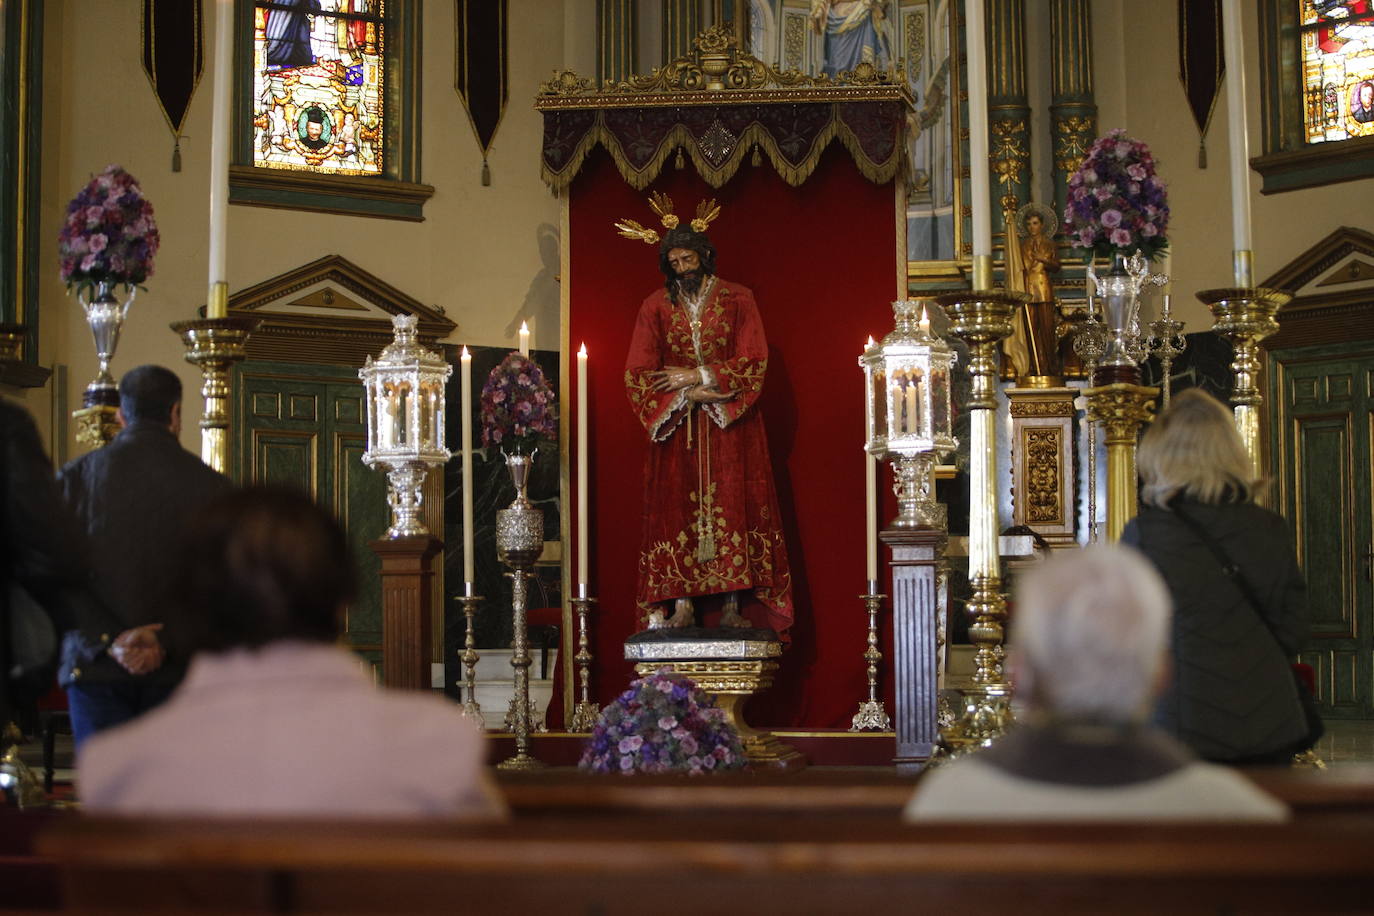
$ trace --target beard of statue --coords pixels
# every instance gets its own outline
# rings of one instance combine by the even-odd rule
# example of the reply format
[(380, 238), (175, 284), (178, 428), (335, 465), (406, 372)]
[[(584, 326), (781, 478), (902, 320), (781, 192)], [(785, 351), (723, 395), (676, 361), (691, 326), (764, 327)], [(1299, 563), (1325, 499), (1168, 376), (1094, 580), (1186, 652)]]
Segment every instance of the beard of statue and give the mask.
[(675, 280), (675, 284), (679, 292), (689, 296), (695, 296), (699, 293), (704, 275), (700, 269), (680, 273)]

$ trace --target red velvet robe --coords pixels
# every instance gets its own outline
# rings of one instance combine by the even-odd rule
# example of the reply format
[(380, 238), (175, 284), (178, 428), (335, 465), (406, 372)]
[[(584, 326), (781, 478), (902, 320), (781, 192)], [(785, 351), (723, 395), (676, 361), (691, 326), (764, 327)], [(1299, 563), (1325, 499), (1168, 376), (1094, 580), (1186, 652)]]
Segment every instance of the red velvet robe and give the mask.
[[(741, 601), (741, 613), (783, 635), (793, 620), (790, 571), (783, 537), (762, 417), (754, 408), (762, 389), (769, 354), (763, 328), (751, 290), (718, 278), (707, 302), (703, 305), (695, 338), (686, 309), (671, 302), (665, 289), (651, 294), (642, 302), (627, 358), (625, 379), (629, 398), (651, 441), (645, 472), (644, 517), (636, 597), (646, 614), (655, 604), (679, 598), (750, 589), (761, 604), (765, 620), (759, 620), (758, 609)], [(647, 373), (669, 367), (704, 366), (712, 373), (720, 390), (735, 397), (716, 404), (692, 404), (683, 390), (656, 392)]]

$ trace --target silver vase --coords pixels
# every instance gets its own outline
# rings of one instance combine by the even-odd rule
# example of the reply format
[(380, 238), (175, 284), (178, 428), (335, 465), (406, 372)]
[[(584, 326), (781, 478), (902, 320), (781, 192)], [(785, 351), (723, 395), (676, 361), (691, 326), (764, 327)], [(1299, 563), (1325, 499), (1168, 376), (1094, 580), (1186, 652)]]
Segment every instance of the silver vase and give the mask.
[(127, 286), (128, 291), (122, 302), (114, 293), (115, 281), (106, 280), (97, 282), (93, 292), (88, 288), (78, 293), (88, 325), (92, 332), (99, 364), (99, 375), (87, 386), (83, 400), (85, 406), (107, 405), (118, 406), (117, 385), (109, 370), (109, 365), (118, 343), (123, 324), (136, 294), (136, 286)]
[(541, 510), (533, 506), (527, 495), (528, 479), (535, 455), (505, 454), (507, 467), (517, 492), (516, 498), (510, 506), (496, 512), (496, 537), (499, 560), (511, 568), (513, 629), (512, 658), (515, 692), (507, 718), (516, 739), (516, 755), (497, 765), (502, 769), (529, 769), (544, 765), (530, 754), (532, 719), (530, 714), (528, 669), (531, 663), (527, 635), (527, 596), (526, 583), (529, 571), (543, 550), (543, 519)]

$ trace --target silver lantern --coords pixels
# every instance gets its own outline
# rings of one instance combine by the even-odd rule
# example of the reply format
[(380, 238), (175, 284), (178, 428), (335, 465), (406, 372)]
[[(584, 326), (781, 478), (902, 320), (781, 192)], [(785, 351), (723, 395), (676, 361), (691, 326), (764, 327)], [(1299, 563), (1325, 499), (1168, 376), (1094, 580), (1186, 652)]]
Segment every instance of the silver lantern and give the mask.
[(957, 444), (952, 434), (951, 372), (957, 356), (950, 346), (931, 332), (925, 304), (918, 300), (900, 300), (893, 303), (895, 329), (865, 351), (859, 362), (865, 374), (867, 421), (866, 451), (880, 460), (892, 460), (896, 477), (895, 488), (900, 510), (892, 528), (944, 527), (943, 508), (932, 497), (932, 470), (939, 457), (954, 450)]
[(388, 472), (388, 501), (393, 515), (386, 536), (391, 539), (429, 534), (421, 519), (422, 485), (429, 467), (445, 464), (452, 455), (444, 445), (445, 405), (445, 384), (453, 368), (438, 355), (422, 347), (416, 337), (417, 317), (397, 314), (393, 319), (394, 338), (375, 360), (369, 356), (359, 374), (365, 388), (367, 409), (367, 449), (361, 460), (369, 467)]

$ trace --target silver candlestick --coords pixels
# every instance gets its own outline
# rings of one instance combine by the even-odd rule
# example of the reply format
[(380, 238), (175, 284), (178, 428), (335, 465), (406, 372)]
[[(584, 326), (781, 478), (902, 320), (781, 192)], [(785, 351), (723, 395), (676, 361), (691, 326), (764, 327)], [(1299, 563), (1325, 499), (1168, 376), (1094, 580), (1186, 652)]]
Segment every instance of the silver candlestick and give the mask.
[(867, 664), (868, 699), (861, 703), (853, 718), (850, 730), (854, 732), (869, 730), (887, 731), (891, 729), (891, 720), (877, 694), (877, 682), (879, 666), (883, 657), (879, 647), (877, 615), (886, 596), (878, 593), (878, 582), (869, 581), (867, 594), (859, 596), (865, 603), (868, 616), (867, 648), (864, 654)]
[(474, 619), (477, 606), (483, 597), (465, 594), (458, 599), (463, 606), (466, 623), (464, 650), (460, 655), (465, 671), (465, 698), (462, 709), (465, 715), (474, 720), (479, 728), (486, 729), (485, 720), (475, 694), (475, 669), (480, 657), (475, 645)]
[(580, 595), (572, 601), (578, 618), (578, 649), (575, 658), (578, 670), (579, 688), (579, 700), (574, 706), (571, 719), (568, 725), (568, 732), (589, 732), (593, 729), (600, 711), (596, 704), (590, 699), (590, 666), (593, 657), (589, 649), (588, 628), (588, 614), (591, 606), (597, 603), (595, 598)]

